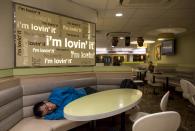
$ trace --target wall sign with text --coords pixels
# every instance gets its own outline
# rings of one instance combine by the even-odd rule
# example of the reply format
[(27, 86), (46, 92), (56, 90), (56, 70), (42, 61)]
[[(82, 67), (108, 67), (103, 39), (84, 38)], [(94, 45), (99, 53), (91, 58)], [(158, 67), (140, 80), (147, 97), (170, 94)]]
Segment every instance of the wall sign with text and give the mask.
[(14, 20), (15, 28), (15, 45), (16, 67), (24, 67), (47, 66), (76, 66), (95, 65), (95, 24), (88, 22), (48, 12), (26, 6), (21, 5), (19, 4), (15, 4)]

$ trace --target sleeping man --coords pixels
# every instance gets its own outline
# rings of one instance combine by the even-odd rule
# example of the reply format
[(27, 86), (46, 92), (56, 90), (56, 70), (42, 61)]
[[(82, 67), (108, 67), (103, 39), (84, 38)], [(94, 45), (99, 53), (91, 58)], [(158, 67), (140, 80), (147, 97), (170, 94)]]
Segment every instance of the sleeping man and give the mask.
[(53, 90), (50, 95), (48, 99), (48, 101), (42, 101), (34, 105), (33, 110), (34, 115), (38, 118), (43, 118), (47, 120), (53, 120), (64, 119), (64, 115), (63, 111), (64, 107), (65, 106), (72, 101), (79, 98), (84, 96), (90, 94), (97, 92), (98, 91), (94, 89), (89, 87), (82, 88), (66, 87), (60, 87), (62, 88), (57, 88), (53, 89)]

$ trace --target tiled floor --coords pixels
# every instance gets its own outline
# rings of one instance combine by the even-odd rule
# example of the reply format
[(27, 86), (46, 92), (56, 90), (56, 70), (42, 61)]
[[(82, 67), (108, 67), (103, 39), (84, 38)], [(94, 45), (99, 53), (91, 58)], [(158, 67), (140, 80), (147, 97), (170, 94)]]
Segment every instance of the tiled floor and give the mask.
[[(180, 129), (177, 131), (195, 131), (195, 112), (190, 112), (188, 106), (190, 103), (186, 100), (182, 98), (181, 94), (177, 93), (174, 93), (173, 95), (173, 99), (170, 99), (168, 102), (168, 110), (171, 110), (179, 112), (182, 118), (182, 121)], [(152, 88), (147, 88), (140, 103), (141, 111), (152, 113), (159, 112), (160, 110), (160, 101), (165, 91), (160, 91), (160, 94), (156, 95), (153, 95), (152, 92)], [(114, 126), (112, 126), (112, 119), (110, 118), (103, 119), (96, 122), (96, 127), (95, 131), (119, 131), (120, 123), (120, 115), (114, 117)], [(76, 128), (70, 131), (90, 131), (90, 124), (87, 124), (80, 127)], [(126, 131), (132, 131), (132, 124), (129, 120), (128, 118), (129, 116), (130, 115), (126, 114)], [(114, 127), (115, 128), (110, 128), (110, 127)], [(195, 106), (194, 109), (195, 111)]]

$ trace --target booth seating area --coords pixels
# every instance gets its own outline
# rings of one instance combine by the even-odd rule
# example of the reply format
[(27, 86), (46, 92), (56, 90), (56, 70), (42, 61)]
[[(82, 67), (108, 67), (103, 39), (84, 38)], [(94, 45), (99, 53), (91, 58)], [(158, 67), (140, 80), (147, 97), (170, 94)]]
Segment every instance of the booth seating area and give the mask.
[(48, 97), (52, 89), (56, 87), (68, 86), (72, 86), (76, 88), (81, 87), (91, 87), (95, 88), (99, 90), (104, 90), (116, 88), (120, 88), (120, 84), (123, 79), (132, 79), (131, 72), (96, 72), (98, 73), (92, 72), (83, 72), (79, 73), (73, 73), (57, 74), (41, 75), (25, 76), (21, 76), (9, 78), (5, 78), (0, 80), (0, 131), (8, 131), (6, 130), (14, 131), (63, 131), (72, 129), (88, 122), (82, 122), (66, 120), (67, 119), (61, 120), (50, 120), (36, 119), (33, 115), (32, 108), (34, 104), (40, 101), (47, 100)]
[[(175, 77), (170, 78), (169, 83), (172, 86), (174, 86), (176, 91), (182, 91), (180, 84), (180, 80), (183, 79), (187, 80), (193, 83), (194, 85), (195, 83), (195, 68), (188, 67), (176, 66), (170, 66), (166, 65), (166, 66), (161, 65), (157, 65), (156, 67), (155, 65), (155, 72), (159, 72), (166, 73), (174, 74), (177, 76)], [(161, 78), (157, 78), (156, 77), (157, 81), (162, 81), (162, 79)]]

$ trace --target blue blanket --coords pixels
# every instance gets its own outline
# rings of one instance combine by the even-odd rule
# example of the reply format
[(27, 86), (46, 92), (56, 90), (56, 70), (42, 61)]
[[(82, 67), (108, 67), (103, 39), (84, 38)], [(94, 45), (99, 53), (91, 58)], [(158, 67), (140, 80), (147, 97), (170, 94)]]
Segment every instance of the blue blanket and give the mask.
[(62, 87), (60, 88), (55, 88), (52, 92), (49, 97), (49, 101), (55, 104), (56, 104), (57, 107), (55, 111), (51, 113), (46, 115), (45, 117), (44, 115), (44, 119), (49, 120), (53, 120), (64, 119), (64, 115), (63, 111), (64, 107), (65, 106), (72, 101), (76, 99), (86, 95), (86, 90), (85, 92), (84, 88), (80, 88), (66, 87)]

